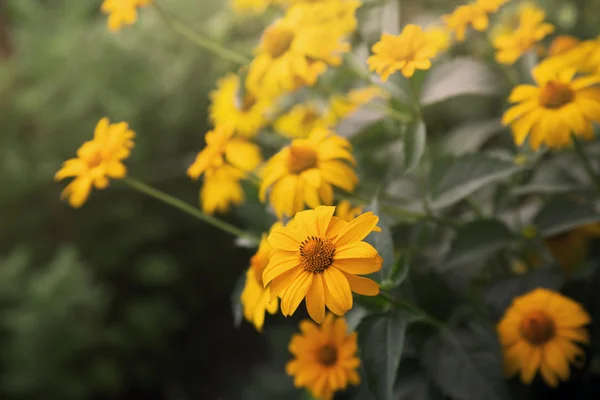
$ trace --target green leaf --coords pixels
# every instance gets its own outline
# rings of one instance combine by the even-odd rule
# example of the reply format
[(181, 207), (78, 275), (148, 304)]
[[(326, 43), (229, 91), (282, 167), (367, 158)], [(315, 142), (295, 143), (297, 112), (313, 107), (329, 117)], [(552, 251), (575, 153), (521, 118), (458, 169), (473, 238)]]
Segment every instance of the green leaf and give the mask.
[(432, 208), (441, 208), (450, 206), (470, 195), (474, 192), (486, 186), (506, 179), (520, 171), (522, 167), (515, 165), (512, 161), (508, 161), (485, 154), (472, 154), (458, 157), (444, 157), (438, 160), (430, 173), (431, 203)]
[(498, 220), (492, 219), (486, 220), (477, 220), (466, 224), (458, 228), (445, 263), (442, 269), (446, 270), (461, 265), (471, 263), (481, 260), (512, 244), (516, 239), (507, 226)]
[(409, 359), (407, 360), (402, 360), (398, 373), (398, 378), (394, 390), (394, 398), (401, 400), (444, 400), (444, 397), (423, 371), (423, 367), (419, 364), (417, 360)]
[(579, 226), (600, 221), (600, 215), (591, 204), (578, 201), (564, 197), (557, 197), (548, 202), (539, 212), (534, 221), (539, 233), (544, 237), (556, 235), (573, 229)]
[(233, 313), (234, 327), (238, 328), (240, 326), (243, 319), (243, 307), (240, 300), (241, 294), (245, 286), (246, 280), (246, 271), (244, 271), (239, 277), (236, 281), (231, 295), (232, 313)]
[(480, 149), (482, 145), (492, 137), (500, 133), (504, 129), (499, 119), (488, 119), (463, 124), (455, 128), (446, 134), (441, 140), (440, 146), (444, 153), (456, 155), (456, 156), (474, 152)]
[(426, 139), (426, 127), (423, 121), (418, 121), (408, 129), (404, 136), (404, 155), (405, 173), (414, 169), (418, 164), (425, 151)]
[(410, 268), (410, 257), (408, 252), (403, 252), (394, 265), (389, 279), (384, 279), (382, 282), (382, 288), (385, 290), (390, 290), (399, 287), (406, 279), (408, 275)]
[(449, 398), (465, 400), (506, 400), (510, 399), (503, 374), (501, 350), (494, 331), (490, 325), (479, 320), (471, 318), (465, 326), (445, 329), (429, 340), (424, 346), (422, 360), (424, 365), (438, 386)]
[(484, 62), (464, 57), (460, 58), (455, 58), (449, 61), (439, 64), (431, 69), (424, 83), (420, 103), (423, 105), (428, 105), (440, 102), (453, 97), (465, 95), (470, 95), (489, 96), (501, 94), (503, 89), (501, 83), (503, 80)]
[(379, 271), (378, 276), (380, 282), (390, 277), (395, 260), (394, 251), (394, 246), (390, 228), (384, 219), (384, 217), (381, 212), (378, 199), (375, 197), (368, 208), (376, 215), (380, 217), (377, 226), (381, 228), (381, 232), (374, 232), (368, 236), (367, 241), (375, 247), (380, 255), (383, 259), (383, 263), (381, 271)]
[(358, 342), (361, 353), (361, 358), (365, 370), (368, 386), (378, 400), (389, 400), (393, 398), (393, 388), (403, 349), (408, 320), (401, 311), (394, 310), (386, 313), (373, 315), (363, 319), (358, 327)]

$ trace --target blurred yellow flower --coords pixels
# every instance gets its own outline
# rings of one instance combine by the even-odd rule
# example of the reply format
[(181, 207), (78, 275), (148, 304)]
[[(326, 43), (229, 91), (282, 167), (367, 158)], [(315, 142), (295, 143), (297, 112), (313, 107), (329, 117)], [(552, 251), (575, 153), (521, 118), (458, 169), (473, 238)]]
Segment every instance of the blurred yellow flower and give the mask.
[(336, 318), (329, 313), (320, 327), (309, 320), (305, 320), (300, 323), (301, 334), (295, 334), (292, 338), (289, 345), (289, 351), (295, 356), (286, 366), (287, 374), (294, 377), (294, 387), (307, 387), (311, 392), (314, 398), (326, 400), (331, 400), (335, 391), (347, 389), (348, 384), (358, 385), (360, 380), (357, 370), (360, 364), (360, 360), (357, 356), (357, 336), (355, 332), (347, 333), (347, 324), (343, 318)]
[(74, 178), (61, 194), (62, 199), (67, 198), (70, 205), (75, 208), (82, 206), (87, 199), (93, 187), (104, 190), (109, 184), (109, 178), (118, 179), (125, 178), (127, 171), (122, 161), (129, 157), (131, 150), (134, 146), (133, 139), (135, 135), (126, 122), (111, 124), (108, 118), (102, 118), (96, 125), (93, 139), (84, 143), (78, 150), (76, 158), (72, 158), (63, 163), (62, 167), (53, 177), (57, 181), (70, 177)]
[(265, 203), (267, 191), (270, 187), (269, 201), (279, 219), (285, 216), (292, 217), (304, 208), (305, 203), (312, 209), (322, 204), (331, 205), (333, 201), (333, 185), (351, 193), (358, 182), (358, 178), (351, 165), (356, 164), (352, 152), (351, 145), (347, 139), (341, 137), (330, 131), (323, 129), (316, 129), (305, 139), (296, 139), (288, 146), (284, 148), (267, 162), (262, 174), (262, 180), (259, 193), (260, 200)]
[(361, 215), (349, 223), (333, 215), (336, 207), (320, 206), (312, 210), (303, 211), (296, 214), (293, 225), (275, 229), (270, 233), (268, 240), (271, 250), (270, 261), (263, 273), (263, 282), (265, 286), (270, 284), (271, 298), (281, 296), (281, 309), (284, 316), (292, 315), (305, 297), (307, 310), (312, 319), (319, 323), (325, 320), (325, 307), (341, 317), (353, 306), (352, 291), (367, 296), (376, 296), (379, 292), (379, 284), (369, 279), (357, 276), (369, 274), (381, 270), (382, 260), (376, 249), (362, 240), (375, 228), (379, 218), (370, 212)]
[(234, 133), (247, 138), (251, 138), (258, 134), (259, 130), (266, 125), (267, 119), (267, 114), (271, 106), (271, 101), (264, 97), (256, 97), (254, 94), (247, 92), (242, 96), (240, 96), (241, 85), (239, 76), (234, 74), (230, 74), (219, 80), (217, 84), (217, 90), (213, 91), (210, 95), (212, 102), (210, 108), (210, 117), (211, 121), (215, 126), (219, 126), (229, 124), (233, 125)]
[(522, 296), (515, 298), (498, 325), (499, 338), (504, 350), (504, 363), (506, 375), (510, 376), (520, 373), (520, 378), (523, 383), (530, 384), (538, 371), (546, 383), (553, 387), (558, 386), (559, 380), (565, 381), (569, 379), (570, 372), (569, 363), (575, 363), (584, 356), (584, 351), (574, 342), (589, 343), (589, 335), (584, 326), (590, 323), (591, 319), (582, 306), (557, 292), (545, 289), (537, 289)]
[(600, 37), (592, 40), (588, 40), (576, 43), (574, 39), (564, 38), (556, 43), (554, 51), (551, 47), (549, 51), (549, 56), (539, 64), (537, 68), (555, 72), (570, 68), (575, 69), (578, 73), (600, 74)]
[(230, 6), (234, 12), (240, 15), (259, 14), (263, 13), (273, 2), (273, 0), (230, 0)]
[(528, 51), (532, 49), (542, 39), (554, 31), (554, 25), (543, 22), (545, 17), (545, 12), (534, 6), (528, 5), (521, 8), (519, 15), (519, 24), (516, 29), (499, 35), (494, 38), (493, 43), (496, 50), (496, 59), (499, 63), (508, 65), (512, 64)]
[(241, 179), (245, 178), (245, 173), (228, 164), (224, 164), (218, 167), (206, 171), (200, 193), (200, 198), (203, 211), (209, 214), (213, 214), (216, 212), (224, 213), (228, 211), (232, 205), (239, 205), (243, 203), (245, 198), (243, 189), (240, 183)]
[(187, 173), (190, 178), (197, 179), (208, 170), (212, 168), (218, 168), (224, 165), (225, 160), (230, 164), (243, 171), (249, 172), (254, 170), (262, 161), (260, 149), (257, 145), (242, 138), (233, 137), (233, 124), (219, 126), (205, 134), (206, 147), (199, 152), (193, 164), (188, 168)]
[(290, 138), (306, 138), (314, 129), (321, 128), (328, 128), (333, 125), (334, 121), (329, 120), (320, 107), (316, 104), (310, 103), (298, 104), (293, 107), (286, 113), (280, 117), (274, 122), (273, 127), (275, 131), (283, 136)]
[(373, 85), (367, 87), (354, 89), (344, 95), (340, 94), (333, 95), (330, 99), (330, 107), (325, 119), (333, 124), (357, 111), (360, 107), (372, 101), (377, 98), (389, 98), (389, 93), (377, 86)]
[(573, 36), (567, 35), (561, 35), (554, 38), (551, 43), (546, 54), (550, 57), (559, 55), (564, 53), (574, 48), (580, 43), (579, 39)]
[(455, 40), (462, 43), (466, 37), (466, 31), (470, 24), (475, 30), (482, 31), (487, 29), (489, 22), (486, 11), (477, 3), (458, 6), (451, 14), (442, 16), (442, 18), (447, 28), (454, 33)]
[(410, 24), (405, 26), (400, 35), (396, 36), (384, 33), (379, 42), (375, 43), (372, 49), (374, 55), (370, 56), (367, 61), (370, 70), (375, 72), (380, 75), (382, 81), (387, 81), (390, 75), (399, 70), (406, 78), (410, 78), (417, 69), (426, 70), (431, 67), (431, 59), (435, 57), (437, 52), (437, 46), (430, 36), (426, 34), (420, 26)]
[(104, 14), (108, 14), (108, 26), (111, 31), (115, 32), (120, 30), (123, 25), (133, 25), (137, 20), (137, 8), (151, 4), (152, 0), (104, 0), (101, 6), (101, 10)]
[(436, 50), (436, 53), (438, 53), (448, 49), (451, 43), (451, 35), (449, 31), (443, 27), (436, 26), (432, 26), (425, 29), (425, 33), (428, 37), (429, 41)]
[(362, 206), (357, 206), (353, 207), (351, 203), (347, 200), (343, 200), (338, 203), (335, 211), (335, 215), (343, 220), (350, 222), (352, 220), (362, 213)]
[(305, 5), (299, 4), (288, 9), (284, 17), (276, 21), (264, 31), (256, 55), (249, 68), (247, 83), (249, 89), (253, 92), (274, 97), (286, 92), (292, 91), (303, 85), (313, 85), (321, 74), (325, 72), (328, 65), (340, 65), (341, 55), (351, 48), (345, 37), (355, 25), (354, 14), (359, 2), (337, 0)]
[[(267, 235), (262, 236), (257, 253), (250, 259), (250, 267), (247, 272), (245, 285), (240, 299), (243, 306), (243, 311), (245, 319), (253, 324), (258, 331), (261, 331), (264, 323), (265, 313), (276, 314), (278, 307), (278, 299), (271, 299), (269, 286), (263, 287), (262, 276), (264, 270), (268, 264), (270, 256), (270, 247), (267, 240)], [(280, 223), (276, 223), (271, 229), (282, 226)]]
[(538, 86), (528, 85), (519, 85), (513, 89), (509, 99), (510, 103), (517, 103), (505, 112), (502, 119), (503, 124), (511, 126), (515, 142), (520, 147), (528, 136), (531, 149), (537, 150), (544, 142), (548, 147), (557, 149), (568, 146), (571, 141), (571, 133), (589, 140), (593, 138), (593, 122), (600, 122), (600, 88), (592, 87), (600, 82), (600, 76), (586, 76), (575, 78), (575, 70), (569, 69), (558, 72), (535, 68), (532, 74)]

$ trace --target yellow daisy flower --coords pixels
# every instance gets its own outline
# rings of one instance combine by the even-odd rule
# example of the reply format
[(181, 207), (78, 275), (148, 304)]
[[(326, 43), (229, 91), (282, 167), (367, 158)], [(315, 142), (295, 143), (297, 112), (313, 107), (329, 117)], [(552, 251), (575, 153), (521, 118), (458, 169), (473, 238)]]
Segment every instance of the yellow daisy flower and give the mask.
[[(262, 274), (269, 261), (270, 255), (270, 247), (267, 240), (267, 236), (263, 234), (256, 254), (250, 259), (250, 267), (247, 272), (246, 282), (240, 299), (242, 303), (244, 316), (246, 320), (252, 323), (259, 332), (261, 331), (264, 323), (265, 313), (276, 314), (278, 307), (278, 299), (271, 299), (269, 287), (264, 288), (262, 281)], [(278, 222), (271, 229), (281, 226)]]
[(363, 210), (361, 206), (357, 206), (353, 207), (351, 203), (347, 200), (343, 200), (338, 203), (335, 211), (335, 215), (345, 221), (350, 222), (360, 214), (361, 214)]
[(580, 42), (579, 38), (573, 36), (567, 35), (561, 35), (554, 38), (548, 48), (547, 55), (551, 57), (560, 55), (576, 47)]
[(600, 37), (596, 39), (584, 41), (577, 43), (572, 39), (563, 39), (557, 42), (560, 47), (551, 53), (552, 49), (549, 52), (549, 56), (539, 64), (537, 68), (544, 69), (550, 71), (560, 71), (566, 69), (572, 68), (581, 73), (600, 74)]
[(205, 135), (206, 146), (197, 156), (194, 162), (188, 169), (187, 174), (193, 179), (197, 179), (209, 169), (221, 167), (225, 160), (235, 167), (247, 172), (252, 171), (262, 162), (260, 148), (256, 145), (242, 138), (233, 137), (233, 125), (229, 124), (220, 126), (209, 132)]
[(273, 3), (273, 0), (230, 0), (230, 6), (232, 10), (236, 13), (240, 15), (261, 14), (266, 11), (266, 10), (271, 3)]
[(451, 35), (449, 31), (443, 27), (437, 26), (431, 26), (425, 29), (425, 33), (428, 37), (431, 44), (436, 50), (436, 54), (437, 53), (447, 50), (451, 44)]
[(501, 34), (494, 38), (493, 43), (496, 50), (496, 60), (502, 64), (511, 65), (530, 49), (534, 48), (535, 44), (554, 31), (554, 25), (543, 22), (545, 17), (545, 12), (534, 6), (529, 5), (521, 8), (519, 15), (519, 25), (515, 30)]
[(103, 118), (96, 125), (93, 139), (84, 143), (77, 151), (77, 157), (67, 160), (59, 171), (54, 175), (56, 182), (68, 177), (74, 177), (73, 181), (64, 189), (61, 195), (62, 199), (68, 198), (69, 204), (75, 208), (81, 207), (88, 198), (92, 188), (105, 189), (109, 184), (109, 178), (118, 179), (124, 178), (128, 172), (122, 161), (129, 157), (131, 150), (134, 146), (133, 139), (135, 135), (126, 122), (111, 124), (108, 118)]
[[(349, 50), (350, 46), (346, 41), (349, 26), (348, 19), (354, 20), (354, 14), (359, 2), (344, 2), (336, 1), (305, 5), (301, 4), (290, 8), (282, 19), (276, 21), (264, 31), (256, 55), (249, 68), (247, 79), (248, 88), (255, 93), (260, 93), (273, 97), (294, 90), (303, 85), (313, 85), (321, 74), (325, 72), (328, 65), (340, 65), (341, 55)], [(338, 18), (347, 14), (352, 18)]]
[(388, 98), (390, 94), (381, 88), (373, 85), (364, 88), (354, 89), (349, 92), (345, 95), (333, 95), (330, 100), (330, 108), (325, 119), (333, 124), (342, 119), (347, 117), (356, 111), (362, 106), (372, 101), (377, 98)]
[(574, 342), (589, 343), (589, 335), (584, 326), (590, 323), (590, 317), (581, 305), (555, 291), (544, 289), (537, 289), (515, 299), (498, 325), (498, 330), (500, 341), (504, 350), (504, 363), (506, 375), (510, 376), (520, 373), (520, 378), (523, 383), (530, 384), (538, 371), (546, 383), (555, 388), (560, 380), (564, 381), (568, 380), (570, 373), (569, 363), (577, 362), (579, 358), (584, 356), (584, 351)]
[(108, 14), (108, 26), (111, 31), (115, 32), (120, 30), (123, 25), (133, 25), (137, 20), (137, 8), (151, 4), (151, 0), (104, 0), (101, 6), (101, 10), (104, 14)]
[(321, 324), (325, 318), (325, 307), (342, 317), (353, 305), (352, 291), (367, 296), (376, 296), (379, 292), (379, 285), (372, 280), (358, 276), (372, 273), (381, 270), (382, 260), (375, 248), (362, 240), (374, 230), (379, 218), (370, 212), (361, 215), (350, 222), (334, 216), (335, 207), (320, 206), (315, 209), (299, 212), (294, 219), (295, 225), (274, 229), (268, 237), (271, 253), (270, 261), (263, 273), (263, 282), (265, 286), (270, 284), (271, 298), (281, 296), (281, 309), (284, 316), (292, 315), (305, 297), (307, 310), (312, 319)]
[(488, 16), (485, 9), (477, 3), (458, 6), (451, 14), (442, 16), (442, 18), (448, 30), (454, 33), (455, 40), (462, 43), (466, 37), (466, 31), (469, 26), (471, 26), (478, 31), (485, 31), (489, 24)]
[(431, 59), (435, 57), (437, 52), (436, 45), (430, 36), (425, 33), (421, 27), (417, 25), (410, 24), (405, 26), (400, 35), (396, 36), (384, 33), (379, 42), (375, 43), (372, 49), (374, 55), (369, 57), (367, 61), (370, 70), (375, 72), (380, 75), (382, 81), (387, 81), (390, 75), (399, 70), (406, 78), (410, 78), (414, 73), (416, 69), (427, 70), (431, 67)]
[(209, 214), (213, 214), (217, 212), (223, 213), (228, 212), (232, 205), (239, 205), (243, 203), (245, 199), (244, 191), (240, 183), (241, 179), (245, 178), (245, 173), (228, 164), (223, 164), (222, 166), (208, 170), (205, 175), (200, 193), (200, 198), (203, 211)]
[(350, 142), (330, 131), (322, 129), (316, 129), (305, 139), (296, 139), (288, 146), (284, 148), (270, 159), (262, 172), (262, 180), (259, 193), (260, 200), (265, 203), (267, 191), (270, 187), (269, 201), (279, 219), (285, 216), (291, 217), (303, 209), (306, 203), (311, 209), (323, 204), (331, 205), (333, 201), (333, 185), (351, 193), (358, 182), (358, 178), (352, 167), (348, 163), (355, 166), (355, 160), (352, 154)]
[(518, 103), (506, 111), (502, 119), (503, 124), (511, 126), (515, 142), (520, 147), (528, 136), (531, 149), (537, 150), (544, 143), (551, 148), (562, 148), (568, 146), (571, 140), (571, 133), (589, 140), (593, 138), (593, 128), (592, 123), (600, 121), (600, 88), (592, 87), (600, 82), (600, 76), (586, 76), (575, 78), (575, 71), (571, 69), (564, 70), (558, 73), (544, 69), (534, 68), (533, 75), (538, 86), (528, 85), (520, 85), (514, 88), (509, 98), (510, 103)]
[(232, 124), (234, 133), (247, 138), (251, 138), (257, 135), (260, 129), (266, 125), (267, 121), (267, 114), (271, 106), (271, 101), (265, 97), (257, 98), (255, 95), (248, 92), (240, 99), (240, 77), (234, 74), (230, 74), (218, 81), (217, 85), (217, 89), (210, 94), (211, 101), (210, 110), (210, 120), (216, 126)]
[(360, 380), (357, 370), (360, 364), (360, 360), (357, 356), (357, 332), (347, 333), (347, 324), (343, 318), (336, 318), (329, 313), (320, 327), (309, 320), (305, 320), (300, 323), (301, 334), (294, 334), (289, 345), (289, 351), (295, 356), (286, 366), (287, 374), (294, 377), (294, 387), (307, 387), (311, 392), (316, 399), (331, 400), (335, 391), (347, 389), (348, 384), (358, 385)]
[(306, 104), (299, 104), (294, 106), (286, 113), (277, 119), (273, 125), (274, 130), (283, 136), (290, 138), (306, 138), (314, 130), (320, 128), (328, 128), (334, 124), (328, 120), (319, 107), (316, 104), (308, 103)]

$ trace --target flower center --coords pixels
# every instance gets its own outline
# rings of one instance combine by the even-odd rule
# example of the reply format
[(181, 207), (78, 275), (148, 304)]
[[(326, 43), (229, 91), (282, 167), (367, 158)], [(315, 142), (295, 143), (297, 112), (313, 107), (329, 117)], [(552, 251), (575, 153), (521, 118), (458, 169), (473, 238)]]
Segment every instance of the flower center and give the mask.
[(294, 38), (294, 33), (291, 31), (285, 28), (275, 26), (271, 26), (264, 31), (262, 38), (262, 43), (266, 52), (270, 54), (273, 58), (277, 58), (284, 54), (290, 47)]
[(240, 110), (246, 112), (256, 105), (257, 100), (256, 100), (255, 96), (254, 96), (250, 94), (246, 94), (243, 100), (241, 105)]
[(555, 336), (556, 329), (553, 320), (545, 313), (541, 311), (533, 311), (523, 319), (520, 331), (522, 336), (530, 343), (537, 346), (544, 344)]
[(87, 161), (88, 165), (90, 169), (93, 168), (97, 167), (103, 162), (103, 158), (102, 154), (99, 149), (93, 153), (93, 154)]
[(327, 367), (333, 366), (337, 361), (338, 356), (337, 352), (337, 348), (328, 344), (323, 346), (318, 350), (317, 355), (317, 361), (322, 365)]
[(312, 124), (318, 120), (320, 116), (318, 111), (313, 108), (308, 108), (304, 114), (302, 118), (301, 123), (303, 125), (308, 125)]
[(318, 157), (316, 152), (313, 147), (305, 144), (292, 143), (290, 147), (290, 156), (288, 162), (288, 169), (291, 174), (297, 174), (305, 170), (316, 167)]
[(299, 249), (300, 255), (300, 262), (303, 269), (309, 272), (316, 273), (321, 273), (333, 263), (333, 258), (335, 251), (335, 245), (327, 238), (322, 238), (311, 236), (305, 239), (301, 244)]
[(539, 96), (539, 102), (541, 106), (552, 109), (559, 108), (573, 101), (575, 94), (569, 85), (555, 81), (549, 81), (543, 87)]

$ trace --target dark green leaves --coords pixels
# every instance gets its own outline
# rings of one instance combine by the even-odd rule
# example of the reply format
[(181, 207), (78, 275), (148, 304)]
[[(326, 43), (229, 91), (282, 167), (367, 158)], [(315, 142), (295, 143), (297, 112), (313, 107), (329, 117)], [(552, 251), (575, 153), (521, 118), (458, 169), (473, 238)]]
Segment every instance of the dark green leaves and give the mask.
[(401, 311), (391, 311), (386, 313), (373, 315), (363, 319), (358, 328), (358, 342), (361, 353), (361, 359), (365, 370), (368, 386), (378, 400), (388, 400), (393, 398), (393, 388), (403, 349), (408, 321)]
[(237, 280), (232, 291), (231, 296), (232, 314), (233, 312), (234, 325), (236, 328), (240, 326), (243, 318), (243, 310), (241, 302), (240, 297), (245, 285), (246, 281), (246, 271), (244, 271)]
[(464, 326), (446, 329), (436, 335), (425, 344), (423, 352), (423, 363), (433, 379), (442, 391), (451, 398), (465, 400), (506, 400), (510, 399), (502, 371), (502, 358), (499, 344), (495, 334), (490, 326), (479, 320), (472, 320)]
[(405, 173), (414, 169), (418, 164), (425, 150), (426, 140), (426, 128), (423, 121), (418, 121), (410, 126), (404, 137), (404, 153)]
[(562, 233), (582, 225), (600, 221), (600, 215), (591, 204), (575, 201), (564, 197), (560, 197), (552, 200), (544, 206), (535, 219), (535, 223), (540, 234), (545, 237)]
[(518, 172), (521, 168), (510, 161), (484, 154), (471, 154), (466, 156), (456, 157), (446, 157), (437, 161), (432, 170), (430, 177), (432, 207), (439, 208), (450, 206), (463, 199), (478, 190), (486, 186), (506, 179)]
[(514, 242), (515, 238), (506, 225), (497, 220), (490, 219), (488, 220), (478, 220), (465, 224), (458, 229), (445, 263), (442, 269), (448, 269), (456, 266), (479, 261), (486, 257), (490, 256)]
[(378, 273), (379, 281), (389, 278), (395, 261), (394, 250), (394, 246), (390, 228), (385, 221), (381, 212), (379, 202), (377, 198), (374, 198), (369, 208), (376, 215), (380, 217), (380, 219), (377, 225), (381, 228), (381, 232), (375, 232), (368, 236), (368, 242), (376, 248), (379, 254), (383, 259), (383, 263), (381, 271)]

